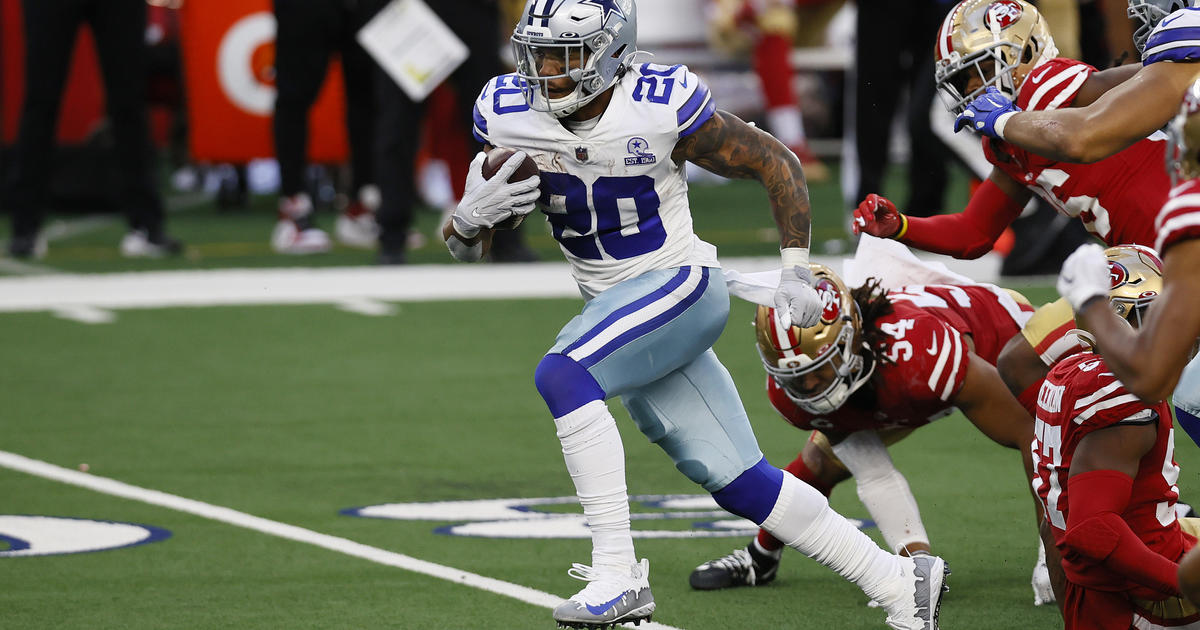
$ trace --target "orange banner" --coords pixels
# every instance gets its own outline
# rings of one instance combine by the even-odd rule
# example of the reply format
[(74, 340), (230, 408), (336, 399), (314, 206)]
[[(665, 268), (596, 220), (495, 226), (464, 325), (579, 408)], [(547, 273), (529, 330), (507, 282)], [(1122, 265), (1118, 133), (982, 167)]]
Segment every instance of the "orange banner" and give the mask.
[[(187, 2), (182, 6), (181, 25), (183, 66), (189, 126), (190, 151), (195, 160), (243, 163), (255, 158), (273, 157), (272, 120), (276, 90), (274, 86), (274, 47), (276, 27), (271, 0), (208, 0)], [(336, 61), (331, 64), (324, 83), (309, 117), (309, 161), (328, 163), (346, 161), (347, 151), (344, 93), (341, 66)]]

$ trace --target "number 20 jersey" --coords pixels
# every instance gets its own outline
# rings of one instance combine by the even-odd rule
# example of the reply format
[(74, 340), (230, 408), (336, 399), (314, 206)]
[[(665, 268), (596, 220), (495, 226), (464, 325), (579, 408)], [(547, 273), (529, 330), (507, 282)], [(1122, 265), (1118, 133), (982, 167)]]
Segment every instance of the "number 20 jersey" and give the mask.
[[(983, 142), (985, 156), (994, 166), (1044, 199), (1061, 214), (1080, 219), (1087, 230), (1110, 246), (1129, 244), (1153, 246), (1155, 233), (1153, 223), (1171, 185), (1164, 169), (1165, 134), (1156, 133), (1111, 156), (1090, 164), (1059, 162), (1031, 153), (1002, 141), (985, 138)], [(1079, 61), (1057, 58), (1035, 67), (1019, 88), (1016, 103), (1023, 110), (1051, 110), (1069, 106), (1095, 68)]]
[[(1130, 501), (1121, 516), (1148, 547), (1170, 560), (1177, 561), (1187, 546), (1173, 508), (1178, 498), (1178, 468), (1173, 458), (1173, 432), (1171, 411), (1164, 401), (1148, 407), (1127, 391), (1098, 354), (1083, 352), (1063, 359), (1050, 370), (1039, 391), (1033, 448), (1035, 475), (1032, 486), (1045, 508), (1045, 515), (1061, 550), (1066, 528), (1070, 488), (1068, 479), (1075, 449), (1083, 438), (1091, 432), (1118, 425), (1157, 424), (1157, 438), (1153, 447), (1142, 457), (1133, 484)], [(1067, 550), (1063, 553), (1063, 568), (1072, 582), (1101, 590), (1127, 590), (1136, 586), (1119, 575)]]
[(651, 271), (687, 265), (718, 267), (715, 248), (694, 235), (683, 164), (671, 160), (677, 141), (695, 132), (714, 115), (715, 107), (707, 85), (685, 67), (642, 64), (631, 67), (613, 86), (613, 97), (594, 128), (577, 134), (567, 129), (556, 117), (530, 109), (521, 93), (521, 80), (515, 75), (503, 75), (490, 80), (479, 95), (473, 112), (474, 136), (492, 146), (524, 150), (537, 163), (542, 181), (540, 205), (584, 295), (590, 298), (619, 282)]

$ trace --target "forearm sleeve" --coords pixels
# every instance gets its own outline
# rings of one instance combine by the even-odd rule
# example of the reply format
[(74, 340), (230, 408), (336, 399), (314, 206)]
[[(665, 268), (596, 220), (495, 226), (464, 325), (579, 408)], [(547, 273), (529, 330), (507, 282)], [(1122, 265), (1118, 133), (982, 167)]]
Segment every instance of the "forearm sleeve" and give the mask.
[(1071, 549), (1143, 586), (1168, 595), (1179, 595), (1178, 564), (1152, 550), (1129, 528), (1128, 524), (1120, 515), (1128, 504), (1132, 490), (1132, 479), (1127, 475), (1113, 470), (1098, 470), (1070, 476), (1068, 499), (1069, 506), (1065, 542)]
[(925, 218), (909, 217), (907, 230), (899, 240), (907, 245), (926, 251), (948, 255), (962, 259), (978, 258), (989, 251), (1002, 233), (1022, 212), (1023, 208), (991, 181), (986, 179), (972, 196), (964, 212)]

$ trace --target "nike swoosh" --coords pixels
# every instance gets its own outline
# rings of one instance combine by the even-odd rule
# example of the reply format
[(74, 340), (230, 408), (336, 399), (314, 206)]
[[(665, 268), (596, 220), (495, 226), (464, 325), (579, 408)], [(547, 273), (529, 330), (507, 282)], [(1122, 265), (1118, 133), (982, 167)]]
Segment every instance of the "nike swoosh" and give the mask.
[(1183, 16), (1181, 14), (1171, 16), (1166, 19), (1161, 21), (1160, 24), (1162, 26), (1166, 26), (1171, 22)]
[(1049, 72), (1051, 68), (1045, 68), (1038, 74), (1030, 76), (1031, 83), (1037, 84), (1041, 82)]
[(1074, 282), (1074, 280), (1073, 276), (1068, 276), (1070, 275), (1063, 274), (1062, 279), (1064, 282), (1069, 284)]
[(622, 593), (611, 600), (598, 606), (593, 606), (589, 604), (585, 605), (587, 610), (594, 615), (600, 615), (613, 607), (620, 599), (626, 595), (626, 593)]
[(937, 355), (937, 342), (936, 338), (931, 341), (931, 346), (925, 351), (930, 355)]

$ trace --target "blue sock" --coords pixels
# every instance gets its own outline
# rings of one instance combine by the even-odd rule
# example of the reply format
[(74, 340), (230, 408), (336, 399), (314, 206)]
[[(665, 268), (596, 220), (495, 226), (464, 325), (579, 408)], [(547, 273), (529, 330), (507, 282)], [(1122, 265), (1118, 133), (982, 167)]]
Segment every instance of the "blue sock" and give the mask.
[(1200, 418), (1176, 405), (1174, 408), (1176, 422), (1188, 435), (1195, 444), (1200, 445)]
[(771, 466), (764, 457), (752, 467), (745, 471), (729, 484), (712, 494), (719, 505), (729, 512), (750, 520), (757, 524), (764, 522), (771, 513), (778, 500), (783, 481), (783, 471)]

